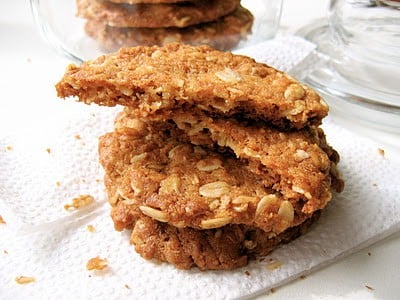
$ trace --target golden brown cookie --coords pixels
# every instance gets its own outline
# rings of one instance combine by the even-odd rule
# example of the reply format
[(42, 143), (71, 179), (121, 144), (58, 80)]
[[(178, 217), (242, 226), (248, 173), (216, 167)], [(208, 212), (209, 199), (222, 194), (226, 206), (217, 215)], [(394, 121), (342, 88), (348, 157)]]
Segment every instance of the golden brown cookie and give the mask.
[(206, 44), (220, 50), (227, 50), (231, 49), (244, 39), (251, 30), (253, 19), (251, 12), (241, 6), (232, 13), (217, 20), (217, 21), (180, 28), (173, 27), (167, 28), (136, 28), (132, 27), (122, 28), (109, 26), (103, 22), (94, 19), (88, 20), (85, 26), (85, 30), (88, 35), (95, 39), (108, 51), (114, 51), (122, 47), (128, 47), (142, 45), (157, 45), (161, 46), (171, 42), (182, 42), (187, 44), (196, 45)]
[(149, 28), (172, 27), (186, 27), (192, 25), (213, 21), (234, 11), (240, 4), (240, 0), (198, 0), (194, 2), (186, 2), (170, 4), (158, 3), (160, 4), (134, 4), (136, 5), (114, 3), (103, 0), (76, 0), (77, 4), (77, 15), (87, 19), (95, 19), (106, 23), (107, 25), (119, 27), (144, 27)]
[[(165, 121), (172, 120), (182, 132), (180, 136), (184, 134), (193, 145), (207, 146), (211, 149), (218, 147), (222, 149), (231, 151), (236, 157), (249, 162), (249, 167), (253, 173), (280, 179), (272, 186), (287, 198), (299, 200), (301, 198), (307, 199), (302, 210), (307, 213), (323, 208), (331, 198), (331, 192), (332, 178), (334, 182), (334, 187), (339, 193), (343, 187), (338, 176), (331, 175), (336, 169), (336, 163), (340, 160), (337, 152), (328, 145), (322, 129), (314, 127), (292, 132), (282, 132), (276, 129), (267, 127), (263, 123), (244, 120), (213, 118), (200, 111), (195, 112), (181, 111), (176, 110), (168, 115), (157, 115), (147, 119), (158, 121)], [(124, 126), (125, 119), (135, 119), (138, 111), (126, 108), (117, 121), (117, 127)]]
[(328, 107), (316, 92), (280, 71), (255, 61), (248, 57), (215, 50), (207, 46), (192, 46), (174, 43), (161, 47), (149, 47), (141, 46), (130, 48), (124, 48), (115, 53), (100, 57), (96, 60), (88, 61), (79, 66), (70, 65), (62, 79), (56, 86), (59, 97), (77, 96), (81, 102), (111, 106), (119, 104), (139, 109), (144, 116), (180, 108), (188, 110), (196, 108), (221, 116), (232, 116), (239, 115), (256, 120), (262, 120), (285, 129), (292, 128), (301, 128), (305, 126), (319, 124), (328, 111)]
[(108, 0), (109, 2), (127, 4), (151, 4), (168, 3), (189, 2), (196, 2), (196, 0)]
[[(99, 147), (100, 161), (105, 171), (105, 184), (109, 195), (110, 203), (115, 206), (122, 201), (128, 209), (122, 219), (114, 218), (115, 228), (120, 229), (130, 226), (129, 222), (134, 219), (128, 216), (140, 212), (162, 222), (166, 222), (178, 228), (190, 227), (200, 229), (218, 228), (230, 224), (243, 224), (260, 228), (268, 232), (279, 233), (292, 226), (296, 226), (311, 216), (313, 212), (322, 209), (330, 199), (330, 177), (329, 172), (330, 162), (326, 154), (320, 149), (313, 146), (308, 149), (310, 158), (295, 166), (278, 161), (273, 170), (271, 165), (255, 171), (246, 160), (240, 160), (228, 152), (222, 153), (183, 141), (185, 133), (180, 130), (172, 123), (158, 122), (146, 122), (138, 119), (128, 118), (122, 114), (116, 121), (116, 132), (107, 134), (101, 137)], [(265, 152), (271, 149), (271, 160), (296, 156), (296, 148), (288, 148), (290, 141), (297, 145), (297, 139), (301, 140), (302, 148), (310, 145), (310, 134), (304, 132), (300, 134), (288, 135), (280, 145), (261, 144)], [(317, 192), (311, 190), (312, 196), (301, 194), (299, 189), (293, 191), (290, 179), (314, 183), (306, 177), (311, 177), (320, 182), (323, 193), (317, 198)], [(325, 168), (323, 172), (318, 169), (321, 165)], [(318, 173), (324, 173), (322, 180)], [(289, 165), (288, 170), (280, 169)], [(280, 147), (280, 154), (275, 151)]]
[(201, 230), (197, 230), (190, 228), (177, 228), (142, 215), (137, 217), (131, 236), (131, 242), (135, 245), (135, 249), (144, 259), (152, 259), (173, 264), (180, 269), (188, 269), (193, 267), (197, 267), (202, 270), (224, 270), (236, 268), (247, 265), (249, 261), (268, 254), (280, 245), (287, 243), (300, 236), (306, 233), (310, 226), (318, 219), (320, 212), (316, 212), (308, 219), (297, 226), (288, 229), (278, 235), (271, 235), (257, 228), (241, 225), (227, 225), (217, 229)]

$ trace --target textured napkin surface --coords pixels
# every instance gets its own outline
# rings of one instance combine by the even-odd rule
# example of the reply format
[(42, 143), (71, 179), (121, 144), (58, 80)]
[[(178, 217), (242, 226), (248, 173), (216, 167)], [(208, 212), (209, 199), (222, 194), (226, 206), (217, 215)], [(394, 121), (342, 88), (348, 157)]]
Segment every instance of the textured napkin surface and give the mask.
[[(61, 112), (57, 124), (43, 124), (31, 127), (31, 132), (18, 132), (0, 139), (0, 213), (8, 224), (0, 226), (0, 254), (1, 258), (0, 293), (5, 299), (28, 299), (32, 298), (49, 299), (118, 299), (126, 297), (138, 298), (187, 299), (221, 299), (246, 298), (308, 273), (387, 236), (400, 229), (400, 177), (400, 167), (387, 160), (375, 146), (333, 123), (329, 118), (323, 124), (329, 142), (341, 155), (340, 170), (346, 182), (344, 193), (336, 194), (318, 221), (307, 234), (289, 244), (279, 248), (262, 261), (255, 261), (246, 267), (232, 271), (216, 272), (202, 272), (198, 270), (182, 271), (166, 264), (158, 264), (143, 260), (129, 243), (129, 232), (114, 232), (102, 180), (103, 172), (98, 163), (97, 146), (98, 136), (112, 129), (112, 121), (119, 108), (109, 108), (90, 106), (66, 101)], [(313, 45), (294, 37), (284, 37), (242, 52), (284, 70), (289, 71), (308, 56), (313, 49)], [(68, 212), (62, 207), (75, 197), (83, 194), (92, 194), (96, 200), (95, 204), (77, 212)], [(109, 266), (105, 271), (92, 272), (86, 270), (86, 262), (97, 255), (108, 260)], [(34, 277), (36, 282), (20, 286), (13, 280), (20, 275)], [(271, 260), (283, 263), (276, 269), (267, 268)], [(95, 228), (94, 232), (87, 230), (87, 224)]]

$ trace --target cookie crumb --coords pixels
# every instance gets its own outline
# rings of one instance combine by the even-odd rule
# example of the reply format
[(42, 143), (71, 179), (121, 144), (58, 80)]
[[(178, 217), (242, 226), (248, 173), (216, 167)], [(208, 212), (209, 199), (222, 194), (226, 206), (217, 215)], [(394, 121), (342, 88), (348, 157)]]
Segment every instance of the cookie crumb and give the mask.
[(89, 259), (86, 265), (87, 270), (102, 270), (108, 267), (108, 263), (107, 259), (103, 259), (98, 256), (95, 257), (90, 259)]
[(275, 293), (276, 289), (275, 291), (275, 288), (271, 288), (270, 291), (270, 293)]
[(50, 154), (51, 152), (51, 148), (46, 148), (46, 152)]
[(56, 184), (57, 187), (60, 187), (61, 186), (61, 182), (59, 181), (57, 181)]
[(123, 286), (127, 289), (131, 289), (129, 285), (127, 284), (126, 284)]
[(72, 199), (72, 202), (73, 203), (64, 205), (64, 209), (66, 210), (70, 210), (71, 208), (78, 209), (89, 205), (93, 203), (94, 201), (94, 200), (93, 196), (89, 195), (80, 195), (77, 197)]
[(305, 275), (301, 275), (299, 278), (303, 280), (308, 276)]
[(32, 283), (36, 281), (34, 277), (20, 276), (19, 276), (15, 278), (15, 281), (19, 284), (27, 284)]
[(251, 275), (249, 271), (247, 269), (244, 273), (246, 274), (244, 275), (250, 276)]
[(2, 216), (0, 214), (0, 224), (6, 224), (6, 223)]
[(11, 146), (6, 146), (5, 149), (7, 151), (12, 151), (13, 149), (13, 147)]
[(371, 252), (368, 252), (367, 255), (370, 256), (371, 256)]
[(374, 289), (374, 288), (368, 285), (365, 285), (365, 287), (369, 290), (373, 291)]
[(93, 225), (87, 225), (87, 230), (90, 232), (95, 232), (95, 229)]
[(267, 269), (271, 271), (275, 270), (279, 268), (283, 265), (283, 262), (276, 260), (271, 260), (273, 261), (269, 261), (271, 262), (266, 265)]
[(385, 156), (385, 152), (384, 149), (380, 148), (378, 148), (378, 152), (380, 155), (384, 157)]
[(81, 138), (82, 137), (78, 134), (76, 134), (75, 137), (75, 139), (80, 140)]

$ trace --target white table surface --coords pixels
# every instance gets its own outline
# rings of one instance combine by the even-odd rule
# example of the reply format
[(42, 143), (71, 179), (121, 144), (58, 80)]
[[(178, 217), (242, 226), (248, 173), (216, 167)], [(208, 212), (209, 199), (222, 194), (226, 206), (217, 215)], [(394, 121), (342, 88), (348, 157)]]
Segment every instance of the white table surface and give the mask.
[[(54, 84), (60, 77), (68, 61), (54, 53), (41, 39), (32, 20), (28, 1), (24, 0), (7, 1), (3, 0), (0, 4), (0, 86), (2, 93), (0, 104), (0, 112), (8, 112), (0, 114), (0, 137), (16, 129), (29, 127), (28, 118), (37, 108), (37, 102), (40, 96), (41, 109), (50, 109), (54, 101)], [(400, 299), (400, 232), (390, 237), (301, 279), (295, 281), (258, 297), (258, 299)], [(314, 19), (325, 16), (329, 0), (285, 0), (281, 23), (281, 32), (294, 32)]]

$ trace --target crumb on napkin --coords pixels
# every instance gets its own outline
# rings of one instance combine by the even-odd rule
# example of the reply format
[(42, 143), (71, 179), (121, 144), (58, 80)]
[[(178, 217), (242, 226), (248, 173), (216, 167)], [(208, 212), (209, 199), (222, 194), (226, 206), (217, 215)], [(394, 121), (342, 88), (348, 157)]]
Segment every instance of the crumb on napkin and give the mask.
[(99, 258), (101, 257), (97, 256), (96, 257), (89, 259), (86, 265), (87, 270), (102, 270), (108, 267), (108, 263), (107, 259)]
[(89, 195), (80, 195), (72, 199), (72, 203), (70, 204), (65, 204), (64, 207), (65, 210), (70, 210), (71, 208), (78, 209), (89, 205), (93, 203), (94, 201), (94, 200), (93, 196)]
[(15, 281), (19, 284), (27, 284), (35, 282), (37, 280), (33, 277), (25, 276), (19, 276), (15, 278)]
[(272, 261), (268, 263), (266, 267), (268, 268), (266, 269), (273, 271), (271, 270), (275, 270), (279, 268), (283, 265), (283, 262), (282, 262), (278, 260), (272, 260)]
[(95, 230), (94, 226), (89, 224), (88, 226), (87, 224), (87, 230), (90, 232), (95, 232)]

